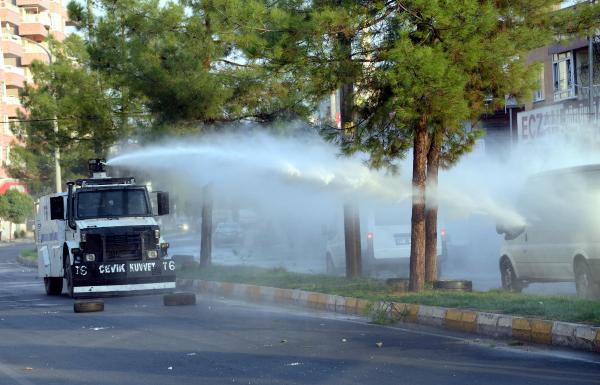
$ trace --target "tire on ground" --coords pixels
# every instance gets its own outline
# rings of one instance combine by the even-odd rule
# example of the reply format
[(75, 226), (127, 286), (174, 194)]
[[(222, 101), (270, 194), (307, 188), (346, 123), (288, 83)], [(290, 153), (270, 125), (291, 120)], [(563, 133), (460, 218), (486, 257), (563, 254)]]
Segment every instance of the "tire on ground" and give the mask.
[(438, 289), (455, 291), (459, 291), (472, 292), (472, 281), (464, 280), (438, 280), (433, 282), (433, 288)]
[(165, 306), (187, 306), (196, 304), (196, 296), (194, 293), (186, 292), (180, 292), (176, 293), (165, 294), (163, 297), (163, 302)]
[(74, 312), (79, 313), (95, 312), (99, 312), (104, 310), (104, 302), (102, 301), (97, 300), (93, 301), (78, 301), (74, 302)]

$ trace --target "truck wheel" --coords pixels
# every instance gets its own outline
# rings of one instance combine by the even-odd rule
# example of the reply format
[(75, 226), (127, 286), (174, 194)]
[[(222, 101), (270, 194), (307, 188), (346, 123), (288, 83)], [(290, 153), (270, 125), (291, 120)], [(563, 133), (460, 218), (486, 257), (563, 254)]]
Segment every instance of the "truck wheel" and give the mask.
[(196, 305), (196, 296), (194, 293), (186, 292), (181, 292), (177, 293), (165, 294), (163, 297), (163, 302), (165, 306), (183, 306)]
[(577, 296), (584, 299), (596, 299), (600, 298), (600, 287), (599, 283), (594, 281), (589, 267), (587, 263), (583, 261), (577, 261), (574, 267), (575, 279)]
[(44, 278), (44, 282), (45, 290), (47, 295), (56, 296), (60, 295), (62, 291), (63, 285), (63, 278), (61, 277), (46, 277)]
[(519, 293), (523, 290), (524, 286), (523, 284), (517, 277), (511, 262), (508, 258), (503, 258), (500, 263), (501, 280), (503, 289), (509, 291)]
[(332, 258), (331, 254), (327, 253), (326, 256), (326, 273), (331, 275), (335, 274), (335, 265)]
[(104, 310), (104, 302), (102, 301), (97, 300), (95, 301), (76, 301), (74, 304), (74, 312), (77, 313), (95, 312), (99, 312)]

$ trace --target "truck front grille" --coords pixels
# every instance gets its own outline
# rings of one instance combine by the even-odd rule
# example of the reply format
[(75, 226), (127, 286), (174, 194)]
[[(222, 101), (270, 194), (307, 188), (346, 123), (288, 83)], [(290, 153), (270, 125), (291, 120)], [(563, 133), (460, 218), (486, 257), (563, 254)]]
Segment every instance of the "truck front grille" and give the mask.
[(84, 250), (85, 253), (94, 253), (98, 258), (100, 255), (103, 261), (110, 261), (127, 259), (128, 260), (141, 260), (145, 254), (146, 250), (152, 249), (156, 249), (156, 242), (153, 231), (149, 229), (150, 230), (128, 231), (116, 234), (87, 234), (87, 238)]
[(105, 238), (105, 253), (106, 259), (141, 259), (143, 254), (143, 243), (144, 233), (138, 234), (108, 235)]

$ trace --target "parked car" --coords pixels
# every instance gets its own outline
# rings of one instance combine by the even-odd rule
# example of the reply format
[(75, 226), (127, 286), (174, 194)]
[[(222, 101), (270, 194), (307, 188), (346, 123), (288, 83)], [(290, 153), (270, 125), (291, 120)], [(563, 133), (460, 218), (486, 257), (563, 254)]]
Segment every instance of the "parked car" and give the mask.
[(517, 204), (518, 211), (524, 218), (524, 224), (497, 223), (497, 232), (504, 235), (504, 243), (500, 255), (499, 265), (503, 289), (519, 292), (531, 282), (575, 282), (578, 295), (584, 298), (600, 298), (600, 218), (598, 210), (600, 199), (600, 165), (591, 165), (551, 171), (533, 176), (527, 181)]
[(242, 228), (238, 223), (234, 222), (223, 222), (218, 224), (215, 230), (213, 237), (214, 246), (231, 245), (240, 245), (243, 241), (243, 232)]
[[(409, 204), (375, 207), (364, 207), (360, 209), (360, 224), (363, 271), (364, 275), (376, 277), (387, 275), (397, 277), (409, 277), (411, 243), (411, 212)], [(343, 227), (339, 223), (335, 228), (330, 227), (326, 228), (327, 237), (325, 258), (326, 273), (340, 275), (345, 272), (345, 241)], [(437, 246), (438, 250), (438, 277), (447, 256), (446, 233), (443, 227), (439, 225)], [(338, 218), (340, 223), (343, 218)]]

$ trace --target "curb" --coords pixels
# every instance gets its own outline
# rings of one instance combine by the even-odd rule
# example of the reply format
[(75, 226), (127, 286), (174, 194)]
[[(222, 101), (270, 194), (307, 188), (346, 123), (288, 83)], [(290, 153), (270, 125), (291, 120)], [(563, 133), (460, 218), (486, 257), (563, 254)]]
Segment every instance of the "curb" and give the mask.
[(343, 314), (384, 316), (386, 320), (416, 323), (440, 328), (478, 334), (495, 338), (508, 338), (521, 341), (591, 351), (600, 353), (600, 328), (588, 325), (484, 312), (451, 308), (391, 302), (372, 302), (362, 299), (291, 289), (285, 289), (245, 284), (187, 279), (176, 279), (178, 288), (227, 297), (243, 299), (252, 302), (262, 302), (288, 304), (320, 310), (325, 310)]
[(19, 254), (16, 259), (16, 262), (21, 265), (27, 267), (33, 268), (37, 268), (38, 267), (37, 262), (32, 262), (26, 259), (22, 258), (21, 254), (20, 256)]

